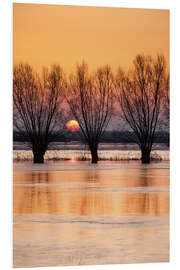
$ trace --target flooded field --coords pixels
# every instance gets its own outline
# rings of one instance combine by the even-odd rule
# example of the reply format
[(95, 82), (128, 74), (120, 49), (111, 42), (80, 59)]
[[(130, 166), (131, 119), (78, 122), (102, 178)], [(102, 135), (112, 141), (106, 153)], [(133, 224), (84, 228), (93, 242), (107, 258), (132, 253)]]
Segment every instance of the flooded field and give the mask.
[(143, 165), (138, 161), (120, 162), (102, 161), (97, 165), (92, 165), (87, 162), (71, 161), (50, 162), (40, 165), (34, 165), (29, 162), (14, 163), (14, 249), (14, 267), (21, 267), (75, 265), (102, 264), (139, 263), (148, 262), (169, 262), (169, 162), (165, 161)]

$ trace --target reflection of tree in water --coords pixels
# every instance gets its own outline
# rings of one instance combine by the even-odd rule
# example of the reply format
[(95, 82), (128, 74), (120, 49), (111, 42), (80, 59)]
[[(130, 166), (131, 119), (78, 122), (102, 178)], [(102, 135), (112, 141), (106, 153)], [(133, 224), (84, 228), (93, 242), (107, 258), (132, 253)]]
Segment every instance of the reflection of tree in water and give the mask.
[[(148, 193), (139, 193), (138, 195), (141, 207), (141, 209), (140, 213), (145, 214), (149, 214), (155, 211), (156, 213), (153, 214), (157, 214), (158, 210), (158, 200), (157, 196), (153, 196), (153, 201), (154, 207), (150, 207), (153, 205), (151, 204), (152, 198), (152, 194)], [(145, 169), (141, 169), (137, 175), (139, 176), (140, 184), (142, 188), (146, 188), (152, 185), (152, 184), (149, 177), (149, 170)]]
[[(32, 171), (31, 176), (31, 182), (32, 186), (25, 186), (15, 187), (15, 197), (14, 199), (15, 213), (21, 214), (26, 213), (30, 214), (45, 213), (52, 213), (56, 206), (54, 205), (55, 201), (52, 197), (52, 192), (49, 192), (49, 187), (46, 185), (49, 181), (49, 172)], [(29, 178), (29, 173), (27, 173), (27, 178)], [(42, 186), (37, 185), (42, 183)], [(26, 179), (26, 174), (25, 177)]]
[[(158, 182), (158, 178), (154, 177), (152, 177), (152, 171), (147, 169), (138, 169), (137, 172), (135, 182), (135, 187), (145, 188), (143, 192), (132, 192), (128, 194), (126, 202), (127, 206), (129, 210), (127, 211), (129, 212), (136, 215), (159, 215), (168, 214), (169, 206), (169, 195), (165, 192), (152, 191), (148, 192), (149, 188), (155, 189), (159, 187)], [(158, 183), (155, 183), (155, 179), (156, 181)]]
[(104, 192), (102, 191), (103, 185), (103, 178), (104, 172), (100, 170), (92, 170), (84, 171), (84, 179), (87, 184), (83, 189), (83, 190), (80, 197), (79, 213), (83, 216), (95, 216), (100, 215), (111, 214), (113, 206), (113, 195), (110, 193)]
[[(101, 171), (87, 171), (85, 179), (90, 183), (95, 183), (95, 185), (88, 186), (84, 188), (83, 192), (79, 198), (80, 202), (80, 215), (107, 215), (111, 214), (118, 215), (164, 215), (168, 214), (169, 194), (162, 192), (163, 193), (155, 192), (134, 192), (110, 192), (106, 188), (101, 191), (102, 185), (103, 180), (102, 179)], [(133, 187), (148, 188), (153, 188), (154, 180), (149, 170), (145, 169), (139, 169), (136, 173), (135, 179)], [(127, 186), (130, 188), (133, 186)]]
[[(45, 186), (33, 186), (32, 189), (32, 213), (33, 211), (33, 210), (38, 211), (41, 213), (49, 213), (53, 212), (55, 199), (54, 201), (51, 197), (52, 195), (53, 194), (49, 192), (49, 189), (47, 185), (43, 185)], [(47, 184), (49, 183), (49, 173), (48, 171), (46, 172), (38, 172), (32, 173), (32, 183)]]
[(92, 171), (86, 171), (85, 174), (85, 180), (90, 183), (97, 183), (99, 179), (99, 171), (95, 170), (90, 170)]
[(32, 181), (32, 184), (48, 183), (49, 177), (49, 173), (48, 171), (44, 172), (38, 171), (40, 172), (36, 171), (32, 171), (31, 177)]
[[(147, 192), (144, 190), (143, 192), (123, 190), (121, 185), (119, 191), (115, 187), (112, 191), (112, 186), (107, 184), (108, 181), (103, 182), (104, 171), (93, 170), (89, 171), (82, 171), (79, 183), (75, 182), (80, 175), (78, 171), (74, 176), (73, 181), (66, 180), (66, 174), (50, 172), (32, 172), (31, 177), (31, 184), (38, 184), (34, 186), (14, 186), (14, 214), (23, 214), (27, 213), (32, 214), (53, 214), (67, 216), (71, 215), (80, 216), (118, 215), (167, 215), (169, 208), (169, 194), (166, 192)], [(134, 175), (129, 177), (134, 177), (134, 185), (130, 180), (131, 186), (127, 185), (124, 186), (125, 188), (144, 187), (145, 189), (149, 187), (153, 188), (153, 182), (147, 170), (141, 170)]]

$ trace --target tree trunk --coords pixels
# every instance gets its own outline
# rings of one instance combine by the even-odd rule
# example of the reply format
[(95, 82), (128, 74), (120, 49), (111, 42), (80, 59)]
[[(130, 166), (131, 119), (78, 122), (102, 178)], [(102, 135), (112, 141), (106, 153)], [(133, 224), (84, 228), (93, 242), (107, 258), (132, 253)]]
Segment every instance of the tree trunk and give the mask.
[(144, 164), (149, 164), (150, 162), (150, 155), (151, 151), (147, 148), (142, 148), (141, 151), (141, 162)]
[(33, 146), (33, 150), (32, 148), (33, 154), (33, 162), (36, 163), (44, 163), (44, 157), (45, 151), (42, 146), (38, 146), (40, 145), (36, 146)]
[(34, 153), (33, 154), (33, 162), (36, 163), (44, 163), (44, 153), (40, 152), (36, 153), (38, 152)]
[(94, 146), (90, 148), (91, 154), (91, 163), (93, 164), (97, 164), (98, 162), (98, 150), (97, 152), (98, 147), (96, 146)]

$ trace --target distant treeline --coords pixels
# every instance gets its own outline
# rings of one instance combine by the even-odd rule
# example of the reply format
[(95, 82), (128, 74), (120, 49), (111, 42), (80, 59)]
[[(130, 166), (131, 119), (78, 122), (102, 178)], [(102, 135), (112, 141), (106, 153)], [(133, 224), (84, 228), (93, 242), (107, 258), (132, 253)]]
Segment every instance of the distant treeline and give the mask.
[[(135, 134), (133, 132), (129, 131), (106, 131), (102, 137), (100, 141), (102, 143), (137, 143), (137, 139)], [(59, 142), (67, 142), (76, 141), (78, 142), (83, 141), (83, 138), (80, 132), (72, 132), (67, 130), (60, 136), (59, 137), (57, 133), (56, 140), (54, 141)], [(169, 146), (169, 133), (167, 132), (163, 132), (159, 131), (155, 133), (154, 143), (161, 143), (165, 144)], [(14, 132), (13, 135), (13, 141), (20, 142), (24, 142), (24, 139), (19, 132)]]

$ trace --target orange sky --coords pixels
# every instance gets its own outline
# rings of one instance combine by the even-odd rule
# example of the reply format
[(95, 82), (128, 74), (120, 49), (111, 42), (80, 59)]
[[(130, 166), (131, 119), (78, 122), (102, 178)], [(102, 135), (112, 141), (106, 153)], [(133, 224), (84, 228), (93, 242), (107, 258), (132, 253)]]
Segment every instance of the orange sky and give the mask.
[(13, 52), (14, 64), (21, 61), (31, 63), (39, 72), (43, 66), (50, 65), (56, 63), (61, 64), (64, 69), (69, 72), (73, 70), (77, 62), (84, 60), (89, 64), (90, 69), (93, 69), (104, 64), (110, 64), (115, 70), (119, 65), (127, 69), (131, 64), (137, 53), (143, 53), (153, 55), (161, 51), (169, 62), (169, 10), (136, 9), (91, 7), (82, 7), (54, 5), (26, 4), (13, 4)]

